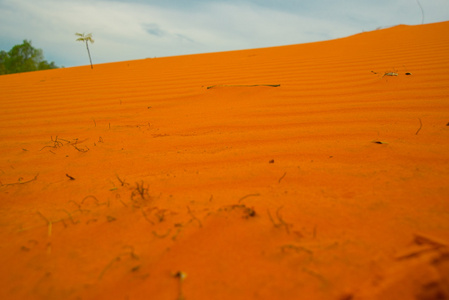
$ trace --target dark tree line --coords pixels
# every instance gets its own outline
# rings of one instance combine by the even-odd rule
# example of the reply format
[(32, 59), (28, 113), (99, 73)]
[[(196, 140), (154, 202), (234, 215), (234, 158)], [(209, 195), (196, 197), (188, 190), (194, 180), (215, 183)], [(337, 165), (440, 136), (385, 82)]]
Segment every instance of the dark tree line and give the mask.
[(0, 51), (0, 75), (17, 73), (34, 71), (52, 69), (58, 68), (54, 62), (47, 62), (44, 58), (42, 49), (36, 49), (31, 45), (31, 41), (24, 40), (22, 45), (16, 45), (8, 52), (4, 51)]

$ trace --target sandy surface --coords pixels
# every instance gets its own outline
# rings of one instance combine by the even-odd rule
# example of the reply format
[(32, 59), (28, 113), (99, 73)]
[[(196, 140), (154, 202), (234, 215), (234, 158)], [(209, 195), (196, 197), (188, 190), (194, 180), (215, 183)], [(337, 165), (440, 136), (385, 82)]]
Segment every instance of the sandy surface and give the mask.
[(0, 286), (0, 299), (337, 299), (449, 299), (449, 22), (415, 26), (399, 26), (325, 42), (241, 51), (149, 59), (82, 67), (0, 76)]

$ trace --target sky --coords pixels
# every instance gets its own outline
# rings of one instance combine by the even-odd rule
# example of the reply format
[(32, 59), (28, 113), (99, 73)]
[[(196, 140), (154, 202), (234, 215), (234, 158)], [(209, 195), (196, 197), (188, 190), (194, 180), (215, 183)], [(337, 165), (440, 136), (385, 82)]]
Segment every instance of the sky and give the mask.
[(402, 24), (413, 25), (445, 21), (449, 20), (449, 0), (248, 0), (0, 0), (0, 50), (9, 51), (14, 45), (21, 44), (24, 39), (31, 40), (34, 47), (42, 49), (46, 60), (53, 61), (59, 66), (71, 67), (89, 64), (85, 43), (76, 42), (75, 32), (92, 33), (95, 42), (90, 45), (93, 64), (159, 57), (247, 49), (306, 43), (341, 38), (359, 33)]

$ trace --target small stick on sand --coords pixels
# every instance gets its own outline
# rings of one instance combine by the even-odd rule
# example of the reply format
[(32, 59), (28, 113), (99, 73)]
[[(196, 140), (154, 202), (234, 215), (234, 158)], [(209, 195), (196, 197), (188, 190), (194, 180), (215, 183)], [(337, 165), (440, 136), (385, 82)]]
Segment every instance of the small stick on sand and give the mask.
[(281, 246), (281, 251), (285, 253), (289, 251), (290, 250), (297, 252), (297, 253), (304, 252), (308, 254), (313, 255), (313, 251), (310, 250), (304, 247), (298, 246), (292, 244), (289, 244)]
[(75, 180), (75, 178), (67, 174), (65, 175), (71, 180)]
[(185, 278), (187, 277), (186, 273), (182, 272), (183, 271), (179, 271), (172, 275), (176, 278), (179, 278), (179, 294), (177, 300), (185, 300), (185, 297), (183, 295), (182, 288), (182, 284)]
[(37, 211), (38, 214), (47, 222), (48, 228), (48, 236), (50, 237), (52, 233), (52, 221), (51, 221), (44, 216), (40, 211)]
[(129, 252), (125, 254), (129, 254), (131, 257), (132, 258), (138, 260), (140, 259), (138, 255), (134, 253), (134, 247), (130, 245), (126, 245), (122, 248), (127, 249), (129, 249)]
[(121, 186), (124, 186), (125, 184), (128, 185), (128, 183), (126, 183), (124, 179), (122, 180), (116, 173), (116, 178), (118, 179), (121, 184)]
[(269, 217), (271, 221), (275, 227), (279, 227), (284, 226), (288, 235), (290, 233), (289, 229), (292, 225), (293, 224), (286, 223), (283, 219), (279, 212), (283, 207), (284, 206), (282, 206), (278, 208), (276, 212), (276, 216), (279, 222), (280, 223), (276, 223), (271, 215), (270, 211), (268, 209), (267, 212)]
[(263, 86), (274, 87), (278, 87), (281, 85), (279, 84), (256, 84), (252, 85), (218, 85), (208, 86), (207, 89), (210, 89), (216, 87), (250, 87)]
[(327, 286), (328, 284), (328, 280), (327, 280), (320, 274), (305, 267), (301, 269), (306, 273), (316, 278), (320, 281), (323, 288)]
[(255, 194), (249, 194), (244, 196), (238, 200), (238, 203), (240, 203), (245, 199), (249, 197), (261, 196), (259, 195), (261, 194), (257, 193)]
[(434, 247), (447, 247), (449, 244), (448, 242), (434, 237), (427, 236), (423, 234), (416, 233), (415, 235), (414, 233), (414, 241), (417, 245), (421, 245), (425, 244), (430, 245)]
[(81, 205), (74, 201), (75, 200), (71, 200), (67, 202), (69, 203), (73, 202), (78, 208), (79, 211), (83, 211), (81, 209)]
[(155, 237), (160, 238), (164, 238), (168, 236), (171, 232), (171, 228), (169, 228), (165, 234), (161, 234), (157, 233), (154, 229), (152, 232)]
[(81, 204), (85, 204), (83, 203), (89, 198), (95, 199), (94, 200), (96, 205), (99, 206), (100, 204), (97, 198), (96, 197), (92, 195), (87, 195), (89, 196), (84, 197), (82, 201), (81, 200)]
[(278, 219), (280, 222), (280, 224), (284, 226), (286, 230), (287, 234), (289, 234), (289, 227), (292, 226), (292, 225), (285, 222), (279, 212), (282, 208), (282, 205), (281, 208), (280, 206), (276, 212), (276, 215)]
[(19, 184), (25, 184), (36, 180), (39, 174), (37, 174), (34, 178), (27, 181), (21, 181), (14, 183), (4, 184), (0, 182), (0, 186), (9, 186)]
[(202, 224), (200, 220), (195, 216), (194, 215), (191, 211), (189, 206), (187, 206), (188, 212), (191, 216), (192, 218), (192, 220), (196, 220), (198, 222), (200, 229), (202, 226)]
[(79, 220), (77, 221), (74, 220), (72, 214), (67, 211), (68, 210), (62, 209), (61, 211), (65, 212), (69, 217), (72, 223), (73, 224), (77, 224), (81, 222)]
[(120, 256), (115, 257), (111, 262), (110, 260), (110, 262), (102, 271), (99, 276), (98, 279), (101, 280), (106, 271), (116, 262), (120, 261)]
[(280, 183), (282, 179), (286, 176), (286, 171), (280, 178), (278, 181), (278, 183)]
[(147, 215), (143, 209), (142, 207), (141, 210), (141, 211), (146, 221), (147, 220), (150, 224), (154, 225), (154, 222), (153, 222), (149, 219)]
[(417, 135), (421, 129), (422, 127), (422, 122), (420, 118), (418, 118), (420, 123), (420, 127), (419, 128), (416, 132), (415, 135)]
[(69, 144), (72, 145), (77, 151), (82, 152), (86, 152), (90, 150), (86, 145), (86, 149), (79, 148), (75, 145), (77, 144)]

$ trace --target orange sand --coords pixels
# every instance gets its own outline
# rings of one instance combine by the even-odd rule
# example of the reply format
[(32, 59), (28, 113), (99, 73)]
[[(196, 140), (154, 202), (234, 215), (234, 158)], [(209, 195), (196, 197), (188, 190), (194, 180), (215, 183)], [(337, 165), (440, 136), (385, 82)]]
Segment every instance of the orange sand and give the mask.
[[(449, 22), (415, 26), (399, 26), (330, 41), (281, 47), (131, 61), (48, 71), (0, 76), (0, 205), (1, 277), (0, 299), (333, 299), (449, 299)], [(398, 76), (382, 76), (387, 72), (395, 72)]]

